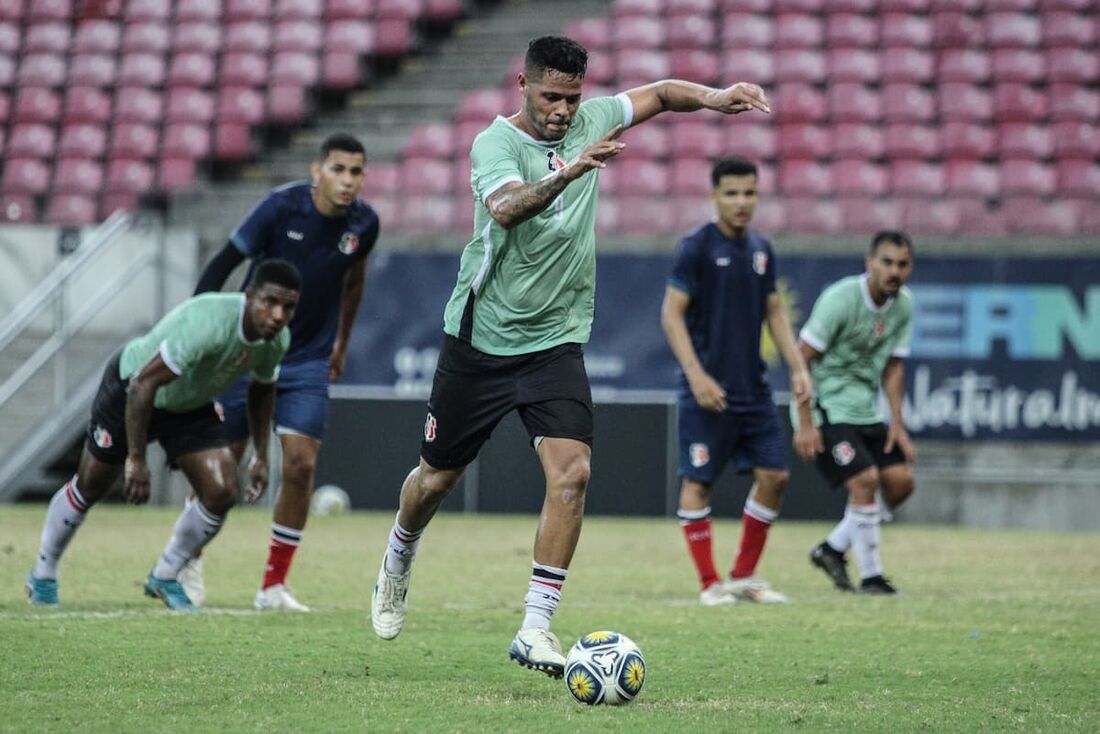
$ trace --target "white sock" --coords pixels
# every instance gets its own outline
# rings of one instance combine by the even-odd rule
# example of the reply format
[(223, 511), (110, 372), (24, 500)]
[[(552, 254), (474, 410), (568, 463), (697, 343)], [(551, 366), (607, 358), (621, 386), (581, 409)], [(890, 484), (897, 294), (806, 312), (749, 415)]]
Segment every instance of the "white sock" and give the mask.
[(77, 477), (75, 476), (58, 490), (51, 499), (41, 536), (38, 558), (32, 571), (32, 576), (41, 579), (56, 579), (58, 563), (67, 546), (85, 519), (89, 506), (77, 489)]
[(409, 571), (414, 560), (424, 528), (414, 532), (405, 530), (396, 519), (389, 537), (388, 546), (384, 562), (387, 573), (394, 575), (404, 574)]
[(829, 534), (826, 540), (827, 544), (835, 550), (841, 553), (846, 553), (851, 546), (852, 542), (852, 535), (853, 521), (850, 507), (847, 507), (843, 517)]
[(878, 550), (881, 537), (881, 518), (878, 504), (872, 505), (852, 506), (848, 509), (853, 515), (852, 530), (852, 548), (861, 579), (882, 575), (883, 569)]
[(520, 629), (540, 628), (549, 629), (551, 618), (556, 610), (561, 598), (561, 590), (568, 572), (567, 569), (552, 567), (533, 562), (533, 569), (525, 599), (526, 614)]
[(178, 518), (172, 537), (154, 568), (152, 576), (164, 580), (174, 580), (183, 566), (201, 550), (221, 529), (225, 516), (217, 516), (205, 508), (199, 500), (188, 504)]

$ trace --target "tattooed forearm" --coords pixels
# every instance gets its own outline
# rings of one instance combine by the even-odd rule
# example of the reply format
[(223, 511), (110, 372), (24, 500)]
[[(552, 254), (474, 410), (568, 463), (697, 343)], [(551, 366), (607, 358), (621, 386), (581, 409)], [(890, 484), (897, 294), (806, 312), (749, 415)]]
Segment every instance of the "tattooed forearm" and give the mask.
[(547, 208), (566, 187), (570, 181), (566, 176), (563, 169), (534, 183), (528, 184), (513, 183), (506, 185), (488, 197), (486, 204), (492, 217), (505, 228), (509, 229), (537, 215)]

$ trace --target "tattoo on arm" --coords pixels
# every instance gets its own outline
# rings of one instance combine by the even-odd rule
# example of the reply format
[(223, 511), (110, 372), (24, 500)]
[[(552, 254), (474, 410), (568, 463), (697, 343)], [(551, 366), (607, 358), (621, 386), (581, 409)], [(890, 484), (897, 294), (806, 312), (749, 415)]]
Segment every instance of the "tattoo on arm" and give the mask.
[(515, 226), (541, 213), (563, 192), (569, 182), (561, 170), (532, 184), (508, 184), (489, 196), (486, 203), (489, 211), (495, 220), (507, 229)]

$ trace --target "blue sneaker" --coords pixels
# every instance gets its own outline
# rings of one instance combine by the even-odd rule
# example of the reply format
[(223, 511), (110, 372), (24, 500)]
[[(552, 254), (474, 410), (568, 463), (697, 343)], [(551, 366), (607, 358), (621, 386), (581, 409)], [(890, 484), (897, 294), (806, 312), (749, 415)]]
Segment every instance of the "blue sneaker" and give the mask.
[(39, 579), (28, 573), (26, 584), (27, 603), (33, 606), (42, 606), (59, 607), (58, 590), (58, 582), (54, 579)]
[(196, 607), (192, 603), (180, 583), (176, 579), (168, 580), (156, 578), (150, 570), (144, 589), (145, 596), (161, 599), (169, 609), (174, 611), (189, 612), (196, 611)]

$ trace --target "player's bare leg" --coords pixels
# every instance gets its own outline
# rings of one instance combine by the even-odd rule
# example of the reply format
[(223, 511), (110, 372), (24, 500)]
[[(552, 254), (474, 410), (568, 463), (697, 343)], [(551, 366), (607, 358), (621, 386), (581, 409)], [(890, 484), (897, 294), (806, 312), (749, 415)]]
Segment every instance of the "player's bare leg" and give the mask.
[(880, 490), (882, 501), (886, 504), (884, 510), (893, 511), (906, 501), (914, 492), (915, 484), (911, 465), (905, 464), (895, 464), (882, 468), (879, 473), (881, 486)]
[(679, 506), (677, 515), (701, 583), (700, 604), (704, 606), (723, 606), (735, 604), (737, 600), (725, 587), (717, 571), (713, 557), (712, 526), (710, 500), (713, 486), (687, 477), (682, 477)]
[(768, 604), (786, 603), (790, 600), (784, 595), (771, 589), (767, 582), (755, 576), (755, 570), (763, 551), (770, 528), (777, 518), (789, 479), (789, 471), (756, 467), (754, 471), (755, 482), (748, 495), (743, 511), (741, 540), (738, 554), (729, 578), (724, 585), (726, 590), (738, 599)]
[(299, 602), (287, 586), (286, 579), (295, 552), (299, 546), (308, 517), (310, 501), (313, 490), (317, 457), (321, 444), (320, 440), (298, 433), (282, 432), (278, 434), (282, 450), (282, 481), (275, 504), (269, 554), (261, 587), (254, 600), (254, 607), (259, 610), (309, 612), (309, 607)]
[(389, 640), (394, 638), (401, 632), (407, 612), (407, 595), (412, 565), (421, 535), (445, 498), (458, 483), (465, 469), (442, 470), (431, 466), (422, 458), (418, 466), (408, 474), (402, 485), (399, 510), (378, 575), (371, 602), (372, 626), (379, 637)]

